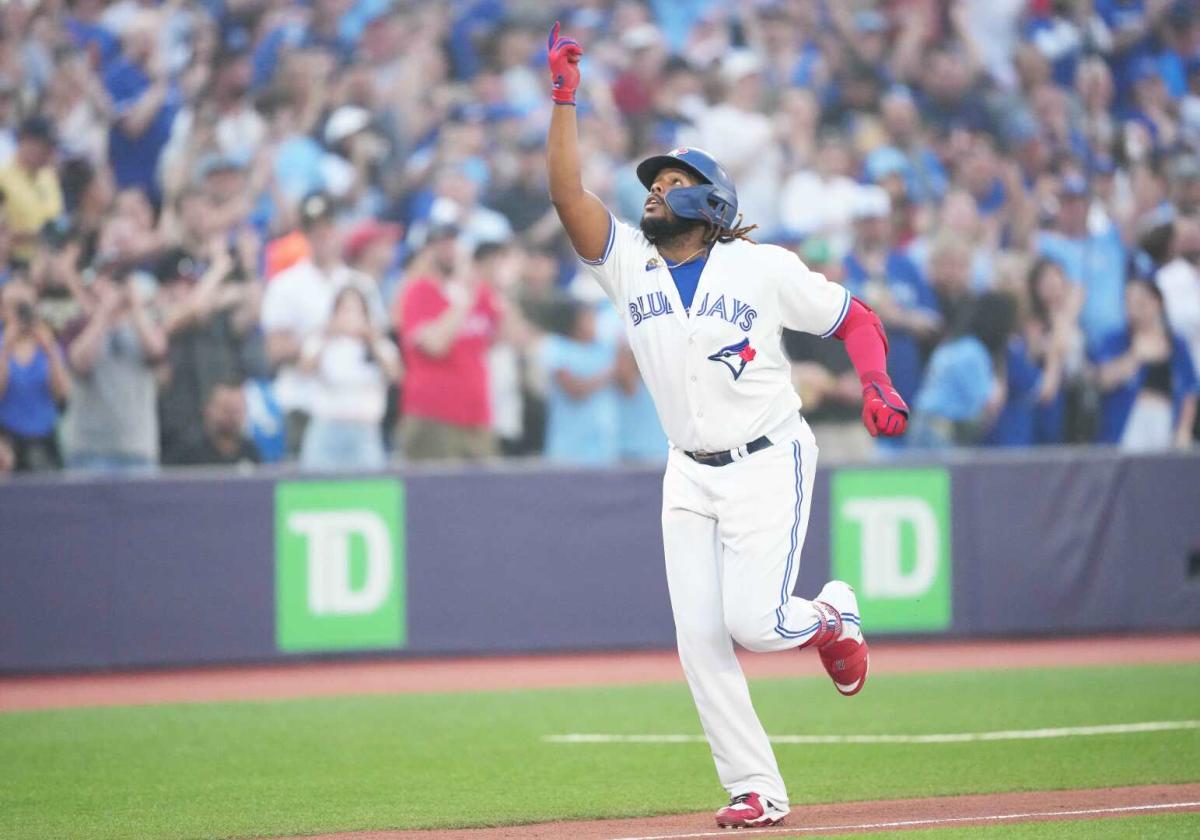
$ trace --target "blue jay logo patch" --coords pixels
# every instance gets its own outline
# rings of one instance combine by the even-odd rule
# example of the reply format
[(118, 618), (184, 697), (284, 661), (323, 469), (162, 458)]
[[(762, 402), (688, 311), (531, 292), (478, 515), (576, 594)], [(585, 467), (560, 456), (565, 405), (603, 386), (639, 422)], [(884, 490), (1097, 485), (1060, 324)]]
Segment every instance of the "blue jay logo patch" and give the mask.
[(750, 339), (746, 338), (737, 343), (726, 346), (706, 358), (724, 364), (730, 371), (734, 379), (738, 379), (748, 363), (755, 358), (756, 352), (750, 345)]
[(651, 258), (646, 262), (645, 267), (645, 271), (648, 272), (656, 269), (660, 267), (661, 263), (657, 258)]

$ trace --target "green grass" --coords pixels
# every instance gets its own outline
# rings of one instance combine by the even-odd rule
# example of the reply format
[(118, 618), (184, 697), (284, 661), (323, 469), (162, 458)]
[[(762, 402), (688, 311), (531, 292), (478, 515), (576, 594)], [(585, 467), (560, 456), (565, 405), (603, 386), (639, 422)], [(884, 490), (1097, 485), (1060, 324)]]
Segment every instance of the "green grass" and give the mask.
[[(571, 732), (636, 733), (699, 733), (688, 690), (680, 684), (630, 687), (435, 695), (412, 695), (49, 711), (0, 714), (0, 838), (206, 838), (626, 816), (712, 809), (723, 799), (706, 745), (567, 745), (542, 743), (540, 735)], [(837, 696), (826, 679), (762, 680), (753, 685), (755, 702), (769, 731), (780, 734), (957, 732), (1200, 718), (1200, 665), (875, 676), (865, 693), (848, 701)], [(777, 755), (794, 803), (1000, 791), (1200, 781), (1200, 730), (1029, 741), (925, 745), (777, 746)], [(456, 803), (453, 811), (427, 807), (430, 801)]]
[[(1157, 840), (1192, 840), (1200, 835), (1200, 813), (1152, 815), (1092, 820), (1048, 822), (914, 830), (893, 833), (904, 840), (949, 840), (953, 838), (965, 840), (992, 840), (997, 837), (1006, 840), (1130, 840), (1134, 838), (1153, 838)], [(861, 834), (822, 835), (822, 840), (848, 840), (865, 836)], [(813, 835), (794, 835), (777, 840), (805, 840)]]

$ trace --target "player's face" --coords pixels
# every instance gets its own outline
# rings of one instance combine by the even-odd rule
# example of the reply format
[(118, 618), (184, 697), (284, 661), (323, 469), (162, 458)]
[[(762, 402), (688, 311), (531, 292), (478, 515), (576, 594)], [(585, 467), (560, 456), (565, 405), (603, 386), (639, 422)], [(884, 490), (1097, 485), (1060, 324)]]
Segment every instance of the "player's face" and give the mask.
[(650, 193), (645, 201), (643, 219), (660, 219), (665, 220), (674, 218), (674, 214), (666, 204), (663, 198), (667, 192), (678, 187), (694, 186), (700, 182), (687, 171), (681, 169), (665, 168), (658, 173), (651, 185)]

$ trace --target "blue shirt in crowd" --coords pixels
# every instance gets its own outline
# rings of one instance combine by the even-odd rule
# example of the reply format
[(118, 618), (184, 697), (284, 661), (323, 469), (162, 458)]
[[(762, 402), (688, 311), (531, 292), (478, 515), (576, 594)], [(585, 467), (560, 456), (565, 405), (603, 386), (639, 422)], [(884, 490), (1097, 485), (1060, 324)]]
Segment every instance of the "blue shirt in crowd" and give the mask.
[(940, 345), (931, 356), (924, 381), (916, 397), (914, 408), (917, 413), (940, 417), (954, 422), (975, 421), (982, 415), (994, 385), (992, 362), (984, 345), (974, 335), (964, 335)]
[(635, 391), (630, 395), (618, 389), (618, 452), (621, 459), (629, 461), (665, 463), (668, 451), (668, 443), (651, 396), (644, 382), (639, 382)]
[(545, 455), (552, 460), (574, 464), (601, 465), (614, 464), (618, 458), (618, 402), (616, 386), (610, 385), (593, 392), (583, 399), (576, 399), (568, 395), (555, 380), (556, 372), (563, 371), (577, 377), (592, 377), (612, 368), (616, 360), (616, 350), (613, 342), (600, 340), (584, 343), (562, 336), (552, 335), (544, 339), (541, 350), (541, 362), (549, 377)]
[[(1125, 425), (1144, 380), (1146, 368), (1143, 364), (1135, 376), (1122, 385), (1102, 396), (1100, 408), (1101, 413), (1097, 442), (1113, 444), (1120, 442)], [(1186, 342), (1172, 334), (1170, 362), (1173, 410), (1176, 421), (1184, 398), (1197, 392), (1197, 378)], [(1132, 343), (1131, 333), (1127, 330), (1119, 330), (1105, 337), (1092, 354), (1095, 364), (1102, 364), (1118, 358), (1129, 351)]]
[(64, 21), (64, 28), (75, 45), (86, 50), (95, 48), (99, 62), (99, 66), (103, 67), (120, 53), (120, 43), (118, 38), (105, 27), (87, 22), (69, 15)]
[(296, 201), (309, 193), (326, 187), (321, 167), (325, 152), (322, 146), (314, 139), (305, 135), (295, 135), (280, 143), (273, 158), (273, 171), (276, 182), (282, 193), (289, 198)]
[(0, 428), (12, 434), (29, 438), (43, 438), (53, 433), (59, 412), (51, 393), (49, 357), (38, 347), (28, 364), (23, 365), (11, 356), (8, 361), (9, 373), (8, 385), (0, 399)]
[(180, 104), (179, 91), (172, 85), (157, 113), (139, 136), (130, 136), (121, 128), (120, 121), (152, 85), (151, 78), (138, 66), (123, 57), (114, 61), (104, 75), (104, 84), (113, 101), (115, 120), (110, 130), (109, 143), (109, 156), (118, 188), (139, 188), (155, 201), (160, 195), (157, 180), (158, 161), (162, 151), (169, 139), (171, 127)]
[[(1118, 96), (1118, 104), (1126, 103), (1130, 100), (1136, 67), (1139, 61), (1151, 54), (1151, 41), (1149, 31), (1143, 37), (1120, 52), (1113, 53), (1108, 59)], [(1143, 23), (1147, 15), (1144, 0), (1095, 0), (1094, 8), (1095, 14), (1101, 18), (1114, 37), (1130, 26)]]
[[(895, 250), (888, 254), (885, 266), (888, 290), (897, 304), (907, 310), (925, 309), (934, 315), (938, 315), (937, 298), (912, 260), (901, 252)], [(912, 335), (897, 329), (890, 329), (888, 333), (889, 348), (888, 357), (888, 369), (894, 385), (902, 397), (910, 403), (920, 387), (922, 375), (922, 359), (919, 344)], [(844, 284), (850, 293), (870, 305), (872, 296), (868, 290), (869, 274), (855, 255), (851, 253), (844, 258)]]
[(1043, 369), (1030, 354), (1028, 344), (1023, 337), (1013, 336), (1006, 349), (1006, 377), (1007, 391), (1006, 400), (993, 428), (989, 432), (984, 441), (987, 445), (1008, 447), (1062, 443), (1064, 438), (1065, 396), (1062, 389), (1048, 402), (1040, 402), (1039, 397), (1043, 379)]
[(1024, 39), (1036, 44), (1050, 61), (1052, 78), (1059, 86), (1070, 89), (1074, 86), (1077, 67), (1083, 55), (1084, 39), (1078, 28), (1061, 17), (1046, 16), (1032, 12), (1027, 20), (1024, 31)]
[(1039, 255), (1052, 259), (1059, 263), (1070, 280), (1083, 285), (1086, 295), (1080, 318), (1080, 324), (1090, 350), (1094, 351), (1107, 336), (1125, 327), (1124, 290), (1126, 279), (1126, 250), (1115, 227), (1111, 226), (1107, 231), (1078, 238), (1068, 237), (1055, 232), (1040, 232), (1036, 238), (1036, 247)]

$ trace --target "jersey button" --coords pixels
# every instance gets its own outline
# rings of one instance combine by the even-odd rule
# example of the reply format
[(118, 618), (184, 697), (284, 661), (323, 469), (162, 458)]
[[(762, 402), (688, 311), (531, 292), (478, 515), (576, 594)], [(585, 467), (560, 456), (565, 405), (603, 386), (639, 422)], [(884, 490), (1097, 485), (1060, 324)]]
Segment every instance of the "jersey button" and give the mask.
[(696, 382), (699, 378), (697, 376), (693, 374), (690, 378), (692, 382)]

